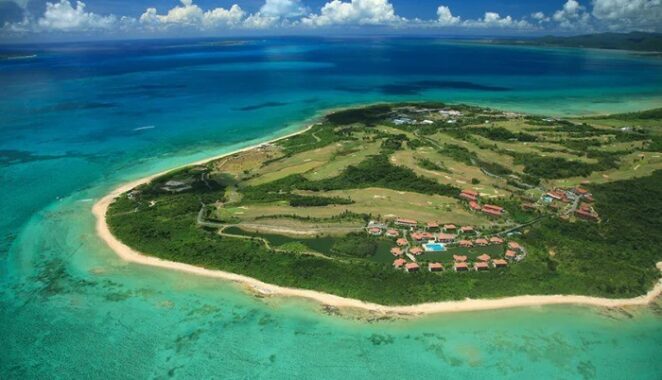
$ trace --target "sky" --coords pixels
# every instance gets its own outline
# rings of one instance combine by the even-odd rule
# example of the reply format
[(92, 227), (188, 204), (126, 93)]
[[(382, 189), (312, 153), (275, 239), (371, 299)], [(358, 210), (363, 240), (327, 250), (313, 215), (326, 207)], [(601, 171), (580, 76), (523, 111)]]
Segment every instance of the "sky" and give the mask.
[(0, 0), (0, 41), (72, 39), (76, 38), (97, 39), (144, 37), (260, 35), (272, 34), (301, 35), (312, 34), (389, 34), (472, 35), (510, 35), (577, 34), (599, 32), (662, 31), (662, 0), (420, 0), (48, 0)]

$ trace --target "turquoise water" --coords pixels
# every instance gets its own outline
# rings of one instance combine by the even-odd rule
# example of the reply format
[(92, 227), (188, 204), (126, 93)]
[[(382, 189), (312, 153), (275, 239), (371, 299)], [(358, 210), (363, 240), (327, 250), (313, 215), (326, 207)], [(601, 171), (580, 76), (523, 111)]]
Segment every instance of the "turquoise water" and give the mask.
[(423, 246), (426, 251), (435, 252), (441, 252), (446, 250), (444, 244), (439, 243), (435, 243), (433, 244), (424, 244)]
[(662, 105), (662, 60), (608, 52), (472, 46), (433, 40), (377, 39), (332, 40), (280, 38), (248, 41), (242, 46), (215, 46), (205, 41), (155, 41), (11, 47), (37, 53), (36, 60), (0, 61), (0, 181), (4, 195), (0, 199), (0, 378), (164, 378), (168, 377), (277, 378), (423, 377), (661, 379), (662, 313), (659, 306), (615, 312), (579, 307), (548, 307), (432, 316), (411, 320), (384, 320), (328, 315), (319, 305), (301, 300), (255, 298), (233, 284), (121, 262), (96, 237), (90, 207), (99, 197), (126, 181), (283, 134), (328, 108), (385, 100), (437, 100), (473, 103), (514, 110), (559, 115), (638, 110)]

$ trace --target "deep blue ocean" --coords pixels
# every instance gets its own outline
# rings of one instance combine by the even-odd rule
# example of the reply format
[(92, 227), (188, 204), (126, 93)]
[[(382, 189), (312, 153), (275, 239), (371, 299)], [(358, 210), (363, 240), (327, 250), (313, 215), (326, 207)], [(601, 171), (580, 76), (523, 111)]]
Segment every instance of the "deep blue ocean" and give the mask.
[(393, 38), (267, 38), (136, 41), (0, 46), (0, 345), (0, 379), (55, 378), (362, 378), (427, 378), (506, 378), (662, 379), (662, 313), (659, 305), (620, 312), (577, 307), (547, 307), (435, 316), (403, 321), (369, 321), (325, 315), (315, 303), (300, 300), (258, 299), (233, 284), (121, 262), (95, 235), (91, 204), (121, 183), (295, 130), (329, 108), (382, 101), (425, 100), (475, 104), (509, 110), (561, 116), (633, 111), (662, 106), (662, 59), (622, 52), (477, 45), (461, 41)]

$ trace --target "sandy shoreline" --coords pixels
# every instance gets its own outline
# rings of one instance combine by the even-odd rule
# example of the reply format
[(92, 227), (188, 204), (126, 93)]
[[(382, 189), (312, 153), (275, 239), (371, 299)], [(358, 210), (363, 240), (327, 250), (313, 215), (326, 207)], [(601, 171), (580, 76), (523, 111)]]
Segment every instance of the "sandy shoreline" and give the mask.
[[(218, 270), (213, 270), (182, 263), (164, 260), (143, 254), (122, 243), (111, 233), (106, 221), (106, 214), (109, 206), (115, 198), (137, 186), (145, 183), (174, 169), (172, 169), (121, 185), (94, 204), (92, 211), (96, 219), (96, 230), (99, 237), (121, 258), (125, 261), (203, 276), (217, 278), (242, 284), (263, 295), (306, 298), (333, 307), (358, 309), (377, 313), (418, 315), (427, 314), (487, 310), (548, 305), (580, 305), (611, 308), (611, 307), (640, 306), (649, 304), (662, 293), (662, 279), (646, 295), (628, 299), (611, 299), (574, 295), (530, 295), (491, 299), (469, 299), (458, 301), (445, 301), (403, 306), (387, 306), (310, 290), (284, 287), (266, 283), (250, 277)], [(183, 166), (198, 165), (240, 152), (249, 150), (263, 144), (258, 144)], [(310, 125), (304, 129), (269, 141), (269, 143), (302, 133), (313, 127)], [(662, 272), (662, 262), (656, 265)]]

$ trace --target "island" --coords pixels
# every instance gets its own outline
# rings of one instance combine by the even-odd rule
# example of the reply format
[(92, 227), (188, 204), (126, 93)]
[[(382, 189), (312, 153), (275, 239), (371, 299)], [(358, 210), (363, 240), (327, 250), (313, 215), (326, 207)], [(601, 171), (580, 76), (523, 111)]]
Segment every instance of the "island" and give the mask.
[(577, 118), (560, 118), (517, 113), (466, 105), (419, 102), (371, 105), (331, 111), (298, 133), (124, 185), (94, 205), (98, 231), (117, 253), (133, 261), (243, 282), (264, 294), (277, 293), (313, 298), (325, 303), (407, 312), (479, 309), (549, 303), (580, 303), (609, 306), (647, 303), (660, 293), (660, 263), (662, 259), (662, 109), (626, 114)]
[(499, 44), (550, 47), (587, 48), (597, 49), (633, 51), (645, 53), (652, 53), (659, 54), (662, 50), (662, 33), (646, 32), (634, 31), (627, 33), (598, 33), (573, 36), (547, 36), (523, 39), (499, 39), (483, 40), (483, 42)]

